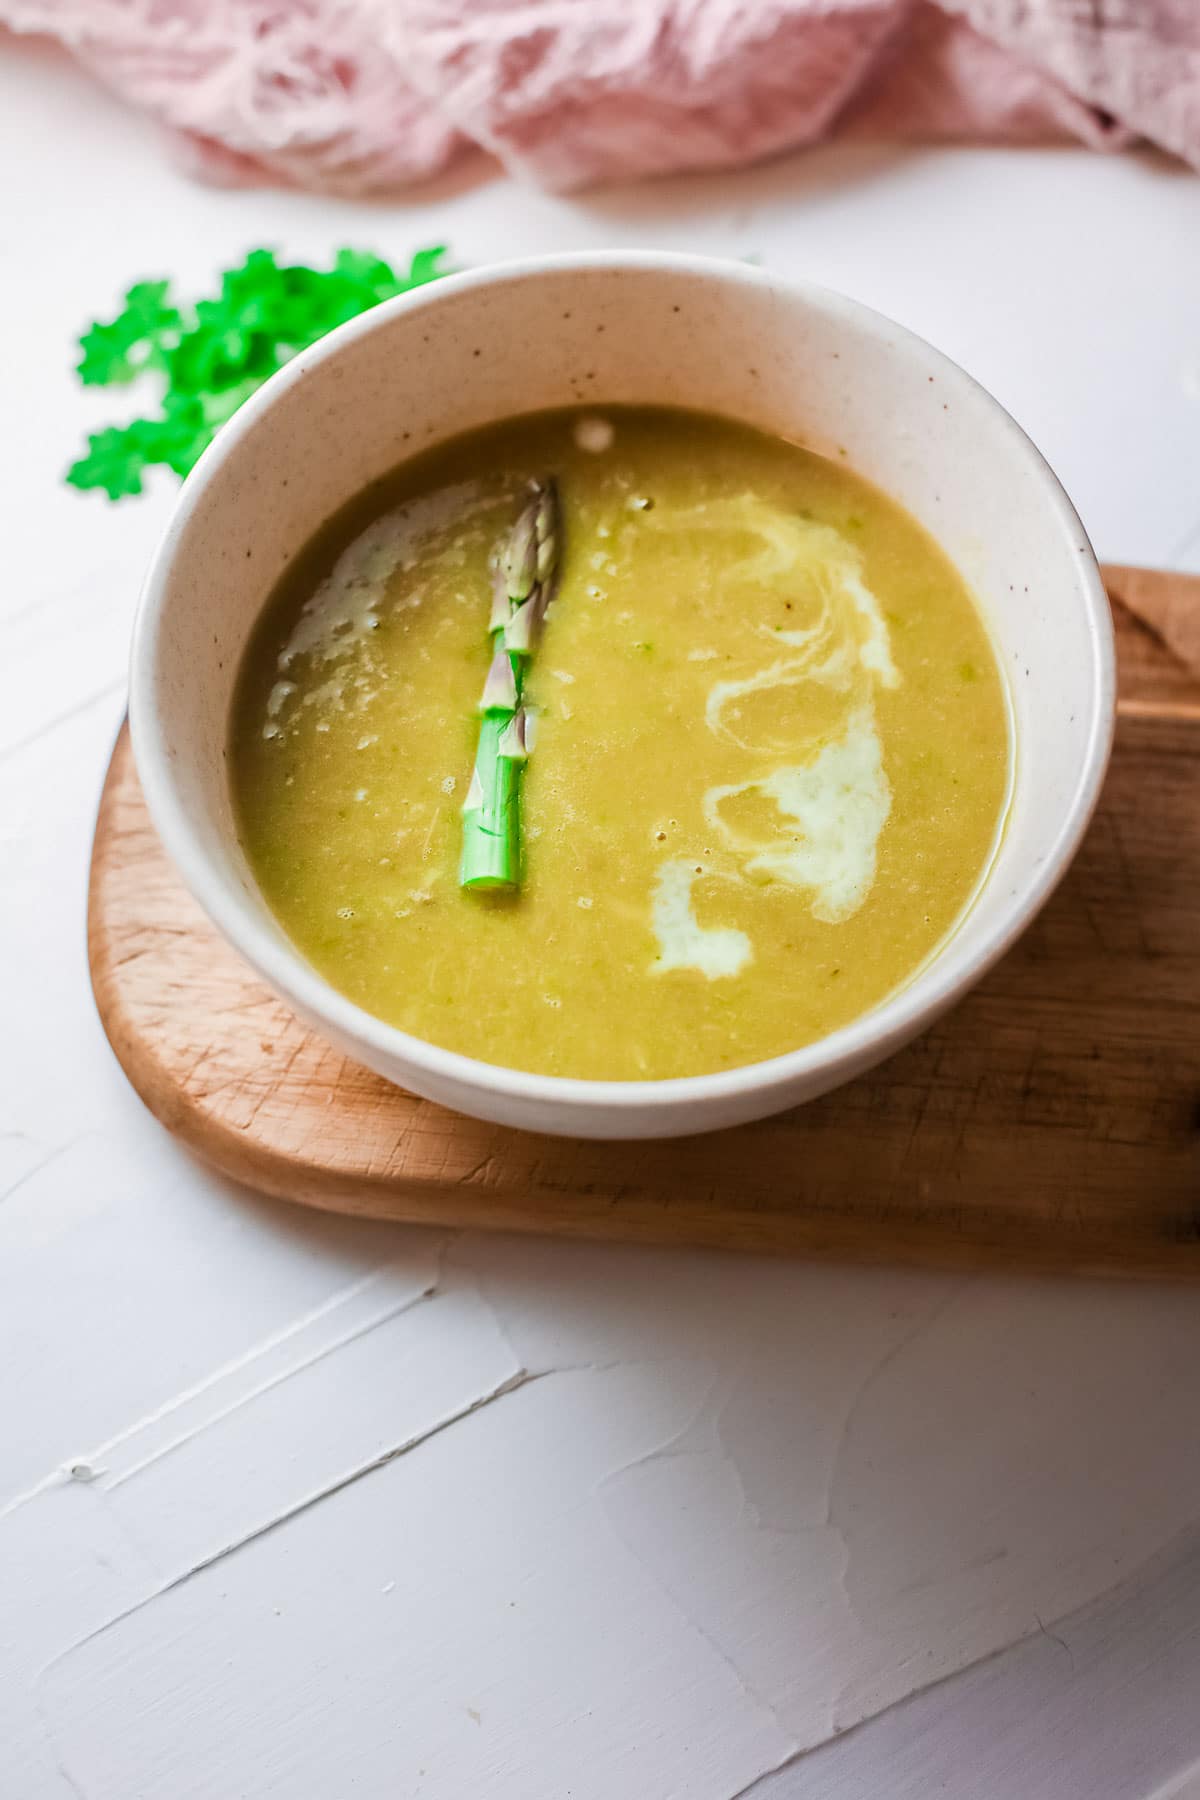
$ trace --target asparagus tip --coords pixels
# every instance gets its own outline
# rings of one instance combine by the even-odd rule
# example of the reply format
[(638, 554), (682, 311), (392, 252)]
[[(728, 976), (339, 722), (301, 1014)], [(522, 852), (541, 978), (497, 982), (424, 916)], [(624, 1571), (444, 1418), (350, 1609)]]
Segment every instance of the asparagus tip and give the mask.
[(527, 759), (528, 747), (526, 732), (526, 714), (524, 709), (519, 709), (508, 722), (498, 742), (497, 751), (498, 757), (521, 763)]
[(486, 678), (479, 704), (479, 710), (482, 714), (497, 713), (511, 713), (516, 709), (518, 702), (516, 681), (511, 661), (503, 649), (498, 649), (494, 655)]

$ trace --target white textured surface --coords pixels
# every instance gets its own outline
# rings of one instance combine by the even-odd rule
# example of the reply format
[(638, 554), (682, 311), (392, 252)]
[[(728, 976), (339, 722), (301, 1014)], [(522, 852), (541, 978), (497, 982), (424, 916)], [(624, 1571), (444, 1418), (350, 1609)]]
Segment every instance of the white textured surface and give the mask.
[(515, 249), (629, 241), (760, 256), (857, 292), (956, 353), (1005, 400), (1057, 464), (1104, 555), (1199, 566), (1200, 185), (1162, 166), (1054, 155), (838, 150), (743, 177), (563, 203), (492, 186), (394, 209), (192, 189), (162, 165), (152, 139), (74, 76), (27, 50), (0, 56), (0, 152), (20, 176), (0, 235), (5, 581), (0, 593), (0, 1058), (0, 1792), (6, 1800), (182, 1800), (186, 1797), (549, 1800), (730, 1800), (764, 1776), (758, 1800), (867, 1796), (1189, 1800), (1200, 1791), (1200, 1437), (1200, 1307), (1192, 1292), (830, 1270), (727, 1258), (416, 1233), (319, 1218), (256, 1200), (198, 1170), (144, 1115), (109, 1058), (87, 992), (82, 920), (91, 812), (122, 702), (126, 634), (136, 586), (171, 492), (111, 510), (56, 485), (85, 422), (109, 416), (111, 396), (81, 396), (66, 377), (71, 333), (137, 275), (174, 270), (190, 285), (263, 239), (317, 258), (345, 239), (400, 252), (443, 233), (466, 263)]

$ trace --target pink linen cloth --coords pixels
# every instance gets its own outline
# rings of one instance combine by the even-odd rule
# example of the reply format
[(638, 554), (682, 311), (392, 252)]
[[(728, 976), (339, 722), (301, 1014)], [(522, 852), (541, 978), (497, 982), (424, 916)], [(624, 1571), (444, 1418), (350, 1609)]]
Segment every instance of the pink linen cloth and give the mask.
[(173, 131), (207, 177), (232, 181), (275, 180), (340, 193), (383, 192), (437, 173), (474, 142), (526, 180), (557, 191), (650, 174), (738, 165), (843, 132), (908, 140), (1073, 141), (1108, 149), (1142, 138), (1200, 168), (1200, 0), (0, 0), (0, 25), (58, 38), (111, 87)]

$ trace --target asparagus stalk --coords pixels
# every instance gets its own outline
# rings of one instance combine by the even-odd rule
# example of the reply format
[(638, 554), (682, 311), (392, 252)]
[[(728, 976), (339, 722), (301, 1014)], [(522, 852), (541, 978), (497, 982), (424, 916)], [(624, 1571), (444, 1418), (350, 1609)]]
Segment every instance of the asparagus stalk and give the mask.
[(463, 814), (460, 886), (470, 891), (515, 889), (521, 875), (520, 791), (522, 769), (528, 754), (527, 720), (522, 698), (526, 670), (536, 646), (558, 574), (561, 536), (557, 489), (552, 479), (532, 483), (530, 499), (492, 559), (492, 605), (489, 624), (494, 653), (479, 704), (480, 724), (474, 768)]

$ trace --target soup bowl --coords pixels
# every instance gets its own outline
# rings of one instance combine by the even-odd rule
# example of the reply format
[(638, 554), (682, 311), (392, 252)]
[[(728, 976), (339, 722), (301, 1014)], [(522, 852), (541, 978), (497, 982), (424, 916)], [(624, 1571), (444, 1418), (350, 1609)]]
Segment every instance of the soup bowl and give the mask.
[[(236, 414), (189, 476), (146, 581), (133, 641), (130, 711), (136, 763), (153, 821), (187, 886), (225, 937), (296, 1012), (342, 1050), (404, 1088), (463, 1112), (517, 1128), (577, 1136), (628, 1138), (686, 1134), (740, 1123), (812, 1099), (887, 1057), (949, 1007), (1011, 946), (1062, 877), (1092, 814), (1110, 752), (1115, 692), (1112, 622), (1095, 558), (1070, 501), (1038, 452), (999, 404), (950, 360), (903, 328), (841, 295), (744, 265), (651, 252), (544, 257), (452, 277), (378, 307), (297, 356)], [(900, 991), (844, 1028), (789, 1054), (715, 1074), (641, 1082), (566, 1079), (498, 1067), (430, 1044), (376, 1019), (338, 992), (309, 964), (267, 910), (238, 841), (227, 770), (227, 735), (235, 678), (253, 623), (281, 571), (327, 517), (407, 456), (464, 431), (519, 413), (580, 402), (669, 404), (732, 417), (846, 462), (914, 514), (958, 566), (987, 620), (1009, 691), (1016, 751), (1009, 818), (986, 882), (947, 943)]]

